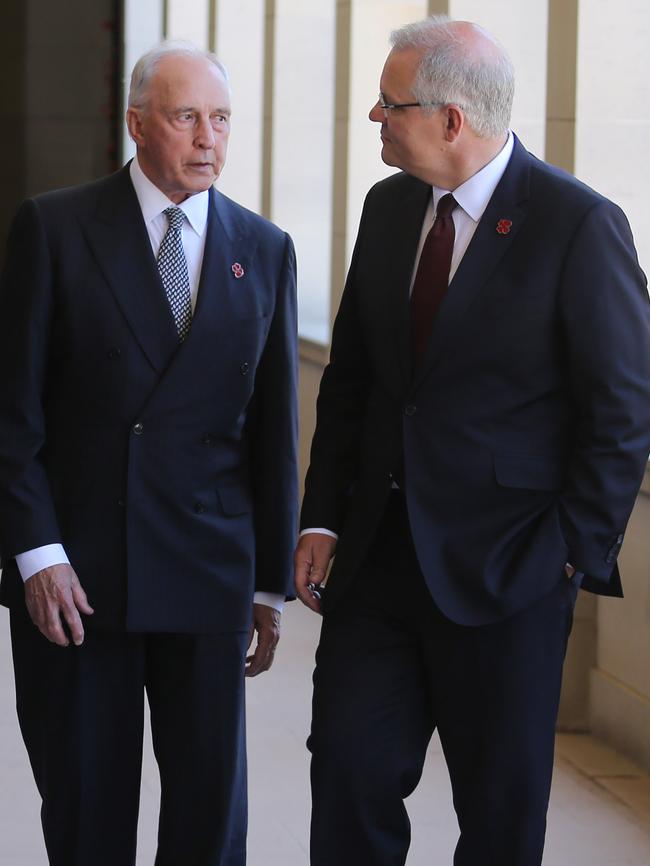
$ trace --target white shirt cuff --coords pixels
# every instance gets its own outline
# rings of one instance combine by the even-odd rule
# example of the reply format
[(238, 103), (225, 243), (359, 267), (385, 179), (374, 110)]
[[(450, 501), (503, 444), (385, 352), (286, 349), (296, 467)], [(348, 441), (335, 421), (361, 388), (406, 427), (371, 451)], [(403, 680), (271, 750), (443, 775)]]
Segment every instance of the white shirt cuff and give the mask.
[(314, 533), (318, 533), (326, 535), (335, 539), (338, 539), (338, 534), (328, 529), (324, 528), (304, 528), (300, 533), (299, 537), (302, 537), (304, 535)]
[(261, 604), (272, 608), (282, 613), (284, 605), (285, 596), (276, 593), (264, 592), (254, 592), (254, 604)]
[(63, 546), (59, 543), (55, 543), (42, 546), (16, 555), (15, 558), (22, 580), (25, 581), (41, 570), (59, 564), (69, 564), (69, 560), (64, 550)]

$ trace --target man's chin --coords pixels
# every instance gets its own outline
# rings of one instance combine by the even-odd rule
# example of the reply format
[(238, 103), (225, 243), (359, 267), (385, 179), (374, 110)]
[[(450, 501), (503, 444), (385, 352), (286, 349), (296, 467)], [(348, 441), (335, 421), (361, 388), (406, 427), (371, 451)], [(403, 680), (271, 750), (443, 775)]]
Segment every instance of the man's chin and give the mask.
[(396, 167), (397, 163), (394, 156), (391, 152), (389, 148), (385, 142), (382, 147), (381, 154), (381, 158), (383, 162), (387, 165), (392, 167)]

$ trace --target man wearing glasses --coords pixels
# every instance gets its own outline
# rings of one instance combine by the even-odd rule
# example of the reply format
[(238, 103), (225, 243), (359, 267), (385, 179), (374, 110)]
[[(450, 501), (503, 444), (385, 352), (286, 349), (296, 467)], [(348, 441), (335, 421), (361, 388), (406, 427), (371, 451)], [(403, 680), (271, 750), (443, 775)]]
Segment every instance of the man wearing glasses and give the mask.
[[(367, 197), (321, 389), (296, 558), (296, 586), (303, 603), (325, 615), (316, 666), (312, 734), (312, 866), (397, 866), (406, 862), (410, 827), (403, 801), (418, 784), (429, 739), (437, 727), (449, 769), (460, 830), (455, 866), (539, 866), (542, 858), (562, 667), (578, 587), (614, 597), (622, 594), (616, 560), (650, 449), (650, 328), (647, 290), (626, 218), (618, 207), (570, 176), (533, 158), (509, 129), (514, 83), (511, 63), (500, 45), (477, 25), (435, 17), (397, 30), (381, 78), (381, 94), (369, 117), (379, 125), (383, 162), (403, 170), (373, 187)], [(326, 588), (320, 583), (336, 551)]]

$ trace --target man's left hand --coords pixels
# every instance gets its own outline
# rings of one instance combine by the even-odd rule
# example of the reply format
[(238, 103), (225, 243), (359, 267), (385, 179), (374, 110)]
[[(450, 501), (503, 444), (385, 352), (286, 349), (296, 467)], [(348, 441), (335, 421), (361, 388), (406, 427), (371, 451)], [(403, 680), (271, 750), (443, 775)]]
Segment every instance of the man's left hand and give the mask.
[(272, 665), (275, 651), (280, 635), (280, 628), (281, 616), (280, 612), (271, 607), (261, 604), (253, 604), (253, 623), (251, 627), (249, 643), (249, 650), (252, 644), (255, 632), (257, 632), (257, 644), (252, 655), (247, 655), (245, 675), (251, 677), (268, 670)]

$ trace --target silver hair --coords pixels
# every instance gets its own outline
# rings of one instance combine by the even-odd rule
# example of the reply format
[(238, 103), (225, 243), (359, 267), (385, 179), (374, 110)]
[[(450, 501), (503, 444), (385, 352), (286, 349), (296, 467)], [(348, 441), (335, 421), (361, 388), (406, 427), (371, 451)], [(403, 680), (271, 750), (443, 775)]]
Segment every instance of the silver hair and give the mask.
[[(444, 15), (436, 15), (407, 25), (391, 33), (391, 43), (395, 51), (414, 49), (423, 52), (411, 91), (416, 101), (424, 103), (457, 104), (463, 109), (468, 124), (479, 137), (486, 138), (497, 137), (505, 133), (509, 127), (514, 93), (514, 68), (506, 51), (494, 37), (478, 25), (470, 25), (491, 44), (491, 50), (472, 53), (460, 37), (452, 19)], [(432, 113), (435, 109), (434, 105), (428, 109)]]
[(226, 83), (230, 82), (226, 67), (218, 59), (214, 53), (201, 49), (189, 41), (177, 40), (165, 40), (148, 51), (136, 62), (131, 75), (128, 102), (128, 107), (139, 108), (145, 107), (147, 100), (149, 83), (161, 61), (169, 56), (181, 56), (205, 59), (214, 65), (222, 74)]

